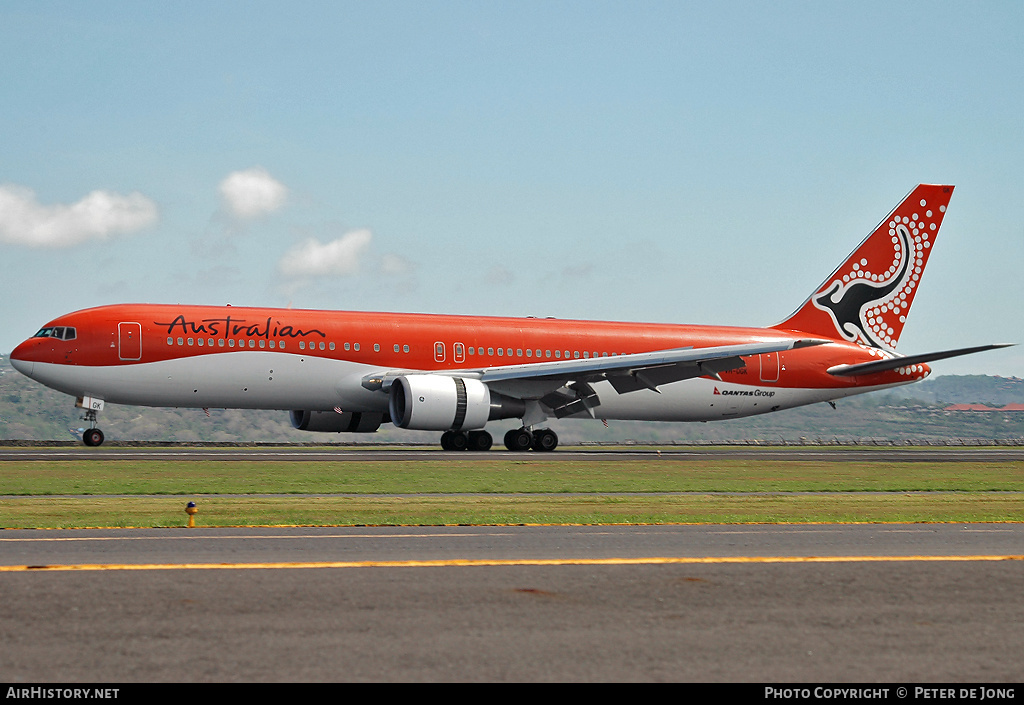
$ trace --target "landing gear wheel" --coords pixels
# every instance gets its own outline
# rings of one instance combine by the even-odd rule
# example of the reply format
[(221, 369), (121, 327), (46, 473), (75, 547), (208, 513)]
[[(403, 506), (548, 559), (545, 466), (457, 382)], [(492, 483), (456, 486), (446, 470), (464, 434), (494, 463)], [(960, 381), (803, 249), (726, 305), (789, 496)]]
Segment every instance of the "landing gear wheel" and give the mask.
[(453, 432), (449, 442), (452, 450), (455, 451), (465, 451), (467, 448), (469, 443), (467, 435), (461, 432)]
[(469, 441), (465, 433), (454, 431), (448, 431), (442, 434), (441, 441), (441, 446), (443, 450), (450, 451), (461, 451), (466, 450)]
[(554, 450), (558, 444), (558, 439), (557, 434), (549, 429), (543, 429), (534, 433), (533, 442), (531, 446), (534, 451), (543, 452), (549, 452)]
[(511, 430), (505, 434), (504, 442), (507, 449), (513, 452), (523, 452), (529, 450), (533, 442), (533, 434), (525, 428)]
[(488, 451), (492, 447), (493, 441), (491, 434), (483, 430), (479, 431), (471, 431), (468, 435), (468, 446), (469, 450), (478, 451)]
[(86, 446), (94, 447), (102, 444), (104, 440), (104, 434), (99, 428), (92, 428), (85, 431), (83, 435), (83, 441)]

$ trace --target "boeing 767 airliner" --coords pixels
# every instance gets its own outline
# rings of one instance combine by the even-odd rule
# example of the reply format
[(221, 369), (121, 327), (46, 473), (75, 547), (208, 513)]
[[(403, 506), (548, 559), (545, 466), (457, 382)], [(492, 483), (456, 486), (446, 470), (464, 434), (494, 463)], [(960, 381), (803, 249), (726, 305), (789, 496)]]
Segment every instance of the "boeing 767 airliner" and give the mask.
[(77, 398), (91, 427), (82, 435), (86, 446), (104, 442), (95, 417), (105, 402), (144, 406), (289, 410), (293, 426), (304, 431), (371, 433), (388, 421), (403, 429), (442, 431), (441, 446), (448, 450), (489, 450), (493, 440), (484, 428), (489, 420), (519, 418), (523, 424), (504, 436), (509, 451), (552, 451), (559, 443), (554, 431), (540, 427), (549, 418), (708, 421), (761, 414), (919, 381), (931, 373), (927, 362), (999, 347), (991, 345), (907, 356), (894, 352), (954, 187), (919, 184), (790, 317), (771, 327), (755, 328), (566, 320), (146, 304), (111, 305), (70, 313), (51, 321), (13, 351), (10, 362), (23, 374)]

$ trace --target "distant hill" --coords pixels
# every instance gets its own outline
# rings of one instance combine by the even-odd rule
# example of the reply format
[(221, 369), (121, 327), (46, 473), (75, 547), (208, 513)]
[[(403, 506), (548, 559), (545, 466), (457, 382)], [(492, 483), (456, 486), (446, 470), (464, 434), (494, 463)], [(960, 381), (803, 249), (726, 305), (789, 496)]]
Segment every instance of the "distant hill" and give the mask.
[[(607, 427), (600, 421), (552, 420), (548, 425), (558, 433), (562, 443), (635, 441), (664, 443), (677, 442), (793, 441), (852, 442), (969, 439), (1007, 440), (1024, 438), (1024, 413), (946, 412), (944, 406), (957, 403), (981, 403), (996, 406), (1024, 402), (1024, 379), (975, 376), (943, 376), (914, 385), (839, 401), (835, 410), (825, 403), (750, 418), (706, 423), (666, 423), (609, 421)], [(436, 442), (438, 433), (404, 431), (388, 424), (375, 434), (312, 434), (292, 429), (286, 412), (212, 409), (208, 418), (201, 409), (164, 409), (110, 405), (100, 414), (100, 426), (111, 440), (266, 442)], [(15, 372), (5, 357), (0, 360), (0, 440), (72, 440), (73, 431), (84, 425), (71, 397), (47, 388)], [(487, 427), (499, 445), (504, 431), (516, 424), (512, 421), (492, 423)]]
[(973, 375), (943, 376), (883, 393), (894, 399), (910, 399), (932, 404), (950, 404), (971, 403), (1001, 406), (1024, 401), (1024, 379), (1013, 377), (1006, 378), (995, 376)]

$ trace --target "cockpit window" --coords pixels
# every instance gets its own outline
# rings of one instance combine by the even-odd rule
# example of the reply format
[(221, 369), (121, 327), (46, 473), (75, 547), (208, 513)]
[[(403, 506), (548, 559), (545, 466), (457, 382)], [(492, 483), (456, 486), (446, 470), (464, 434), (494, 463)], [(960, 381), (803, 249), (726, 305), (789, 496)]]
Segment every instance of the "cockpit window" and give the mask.
[(33, 337), (54, 338), (64, 340), (72, 340), (76, 339), (76, 330), (74, 327), (57, 326), (53, 327), (45, 327), (38, 331)]

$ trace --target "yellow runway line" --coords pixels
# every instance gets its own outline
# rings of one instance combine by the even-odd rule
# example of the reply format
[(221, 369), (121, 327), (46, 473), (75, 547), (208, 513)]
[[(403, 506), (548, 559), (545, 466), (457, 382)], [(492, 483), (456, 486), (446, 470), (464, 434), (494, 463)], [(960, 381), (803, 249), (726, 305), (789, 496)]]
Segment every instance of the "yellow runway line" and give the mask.
[(590, 559), (463, 559), (408, 561), (337, 561), (315, 562), (237, 563), (120, 564), (43, 565), (0, 566), (0, 572), (81, 571), (207, 570), (368, 568), (521, 566), (597, 566), (630, 565), (811, 563), (904, 562), (955, 562), (1024, 560), (1024, 555), (1002, 555), (928, 556), (916, 555), (912, 556), (751, 556), (729, 557), (657, 557)]

